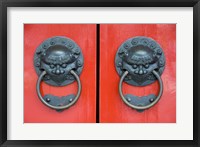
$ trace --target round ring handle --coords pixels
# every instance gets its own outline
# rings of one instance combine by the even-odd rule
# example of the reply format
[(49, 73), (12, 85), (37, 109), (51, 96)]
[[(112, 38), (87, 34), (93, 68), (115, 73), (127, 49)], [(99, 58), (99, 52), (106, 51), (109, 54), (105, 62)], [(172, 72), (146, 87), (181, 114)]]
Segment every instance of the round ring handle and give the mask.
[(151, 107), (157, 103), (162, 95), (163, 91), (163, 83), (161, 78), (159, 74), (154, 70), (152, 72), (154, 75), (158, 80), (159, 84), (159, 89), (160, 87), (159, 93), (154, 101), (148, 105), (144, 106), (138, 106), (130, 104), (126, 99), (123, 94), (122, 89), (122, 85), (124, 78), (128, 75), (128, 71), (125, 71), (121, 77), (119, 84), (119, 92), (122, 99), (126, 104), (132, 108), (136, 109), (137, 110), (142, 110), (147, 109)]
[(69, 72), (74, 76), (77, 81), (78, 85), (78, 91), (73, 101), (67, 105), (61, 106), (53, 106), (46, 102), (42, 96), (40, 90), (40, 84), (45, 74), (46, 76), (46, 71), (43, 71), (40, 75), (37, 81), (36, 90), (37, 88), (37, 94), (39, 98), (42, 102), (44, 104), (49, 107), (53, 109), (60, 110), (66, 109), (73, 105), (78, 99), (80, 95), (81, 91), (81, 83), (78, 75), (72, 70)]

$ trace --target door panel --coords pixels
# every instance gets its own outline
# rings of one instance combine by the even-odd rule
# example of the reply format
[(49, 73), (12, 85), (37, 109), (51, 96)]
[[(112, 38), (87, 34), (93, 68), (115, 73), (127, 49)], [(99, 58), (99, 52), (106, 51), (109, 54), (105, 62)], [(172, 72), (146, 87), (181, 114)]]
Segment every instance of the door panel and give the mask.
[[(76, 24), (25, 24), (24, 27), (24, 123), (54, 123), (75, 122), (75, 123), (82, 122), (80, 123), (89, 122), (96, 122), (96, 25)], [(84, 58), (84, 63), (82, 72), (80, 76), (82, 87), (81, 95), (76, 103), (71, 107), (61, 112), (58, 112), (44, 105), (39, 99), (36, 92), (36, 84), (38, 77), (35, 71), (33, 64), (33, 59), (36, 48), (45, 40), (54, 36), (64, 36), (69, 38), (75, 41), (80, 47), (82, 51)], [(76, 94), (77, 90), (77, 83), (75, 82), (69, 85), (62, 87), (56, 87), (48, 85), (42, 82), (41, 87), (41, 91), (42, 95), (49, 94), (60, 96), (65, 96), (71, 94)]]
[[(123, 123), (127, 122), (144, 123), (154, 123), (158, 122), (163, 123), (176, 123), (176, 25), (174, 24), (112, 24), (104, 24), (100, 26), (100, 122), (105, 123)], [(161, 77), (163, 81), (164, 89), (163, 94), (161, 98), (157, 104), (149, 109), (142, 112), (139, 112), (127, 106), (122, 100), (119, 94), (118, 90), (118, 86), (120, 78), (116, 71), (115, 66), (115, 56), (119, 46), (126, 40), (137, 36), (144, 36), (152, 38), (160, 44), (163, 49), (165, 55), (166, 61), (165, 68), (163, 73)], [(159, 91), (158, 80), (152, 84), (144, 87), (131, 86), (123, 82), (123, 91), (125, 94), (129, 93), (138, 96), (144, 96), (153, 93), (157, 95)]]

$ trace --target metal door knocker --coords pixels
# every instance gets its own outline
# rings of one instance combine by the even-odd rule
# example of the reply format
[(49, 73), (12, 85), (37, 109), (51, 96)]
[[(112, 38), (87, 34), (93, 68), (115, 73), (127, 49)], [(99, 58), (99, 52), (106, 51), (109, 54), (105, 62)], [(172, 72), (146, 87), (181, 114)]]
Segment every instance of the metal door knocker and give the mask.
[[(138, 111), (142, 111), (151, 107), (156, 104), (159, 100), (163, 92), (163, 85), (161, 77), (160, 77), (164, 70), (165, 64), (165, 57), (162, 49), (160, 45), (154, 40), (150, 38), (142, 36), (131, 38), (122, 43), (122, 44), (118, 49), (115, 59), (115, 66), (117, 71), (121, 78), (120, 77), (119, 88), (119, 93), (122, 99), (125, 103), (126, 104), (132, 108), (137, 110)], [(125, 95), (123, 95), (122, 89), (122, 85), (123, 81), (131, 85), (138, 86), (146, 86), (156, 81), (154, 80), (158, 80), (160, 89), (158, 95), (151, 94), (149, 95), (140, 97), (129, 94)]]
[[(57, 36), (55, 37), (49, 38), (43, 42), (38, 46), (34, 55), (34, 65), (36, 72), (39, 77), (37, 81), (36, 90), (37, 90), (37, 94), (40, 100), (47, 106), (53, 109), (57, 110), (61, 110), (66, 109), (73, 105), (78, 99), (80, 95), (81, 91), (81, 83), (79, 77), (82, 71), (83, 67), (83, 55), (79, 46), (72, 40), (68, 38), (61, 36)], [(75, 79), (78, 83), (78, 91), (76, 95), (72, 94), (67, 96), (64, 96), (60, 97), (49, 94), (42, 96), (40, 90), (40, 84), (43, 79), (46, 84), (48, 84), (54, 86), (64, 86), (69, 84), (75, 81)]]

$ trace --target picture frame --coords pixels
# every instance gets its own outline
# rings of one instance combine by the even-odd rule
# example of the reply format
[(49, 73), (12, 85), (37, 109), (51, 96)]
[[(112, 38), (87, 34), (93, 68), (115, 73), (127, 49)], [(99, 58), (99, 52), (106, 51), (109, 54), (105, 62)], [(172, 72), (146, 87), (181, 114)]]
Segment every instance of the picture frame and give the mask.
[[(114, 1), (110, 0), (108, 1), (100, 0), (96, 1), (88, 0), (58, 0), (60, 1), (52, 0), (2, 0), (0, 4), (1, 15), (0, 16), (1, 23), (0, 24), (1, 31), (0, 44), (0, 80), (0, 96), (1, 94), (0, 102), (1, 106), (0, 113), (0, 142), (1, 146), (42, 146), (46, 145), (61, 146), (96, 146), (100, 145), (113, 146), (117, 145), (120, 146), (179, 146), (199, 146), (200, 144), (199, 136), (200, 130), (199, 124), (200, 120), (199, 113), (200, 115), (200, 108), (197, 107), (200, 106), (198, 87), (200, 83), (199, 77), (200, 69), (200, 58), (199, 46), (200, 38), (200, 4), (199, 0), (161, 0), (132, 0), (120, 1), (122, 0)], [(116, 141), (108, 140), (46, 140), (8, 140), (7, 137), (7, 88), (7, 59), (7, 40), (7, 7), (193, 7), (193, 79), (193, 118), (193, 140), (114, 140)]]

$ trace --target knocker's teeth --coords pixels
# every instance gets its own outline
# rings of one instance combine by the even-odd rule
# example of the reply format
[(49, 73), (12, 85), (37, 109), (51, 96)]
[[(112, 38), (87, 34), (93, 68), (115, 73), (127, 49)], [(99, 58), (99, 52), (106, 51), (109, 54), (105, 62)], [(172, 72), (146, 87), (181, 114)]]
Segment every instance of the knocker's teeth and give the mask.
[(138, 74), (138, 70), (135, 70), (134, 73), (137, 74)]
[(65, 73), (64, 72), (64, 70), (61, 70), (61, 74)]

